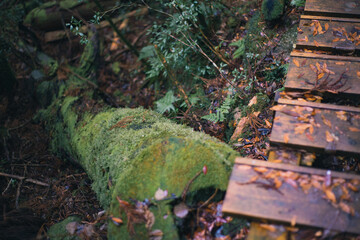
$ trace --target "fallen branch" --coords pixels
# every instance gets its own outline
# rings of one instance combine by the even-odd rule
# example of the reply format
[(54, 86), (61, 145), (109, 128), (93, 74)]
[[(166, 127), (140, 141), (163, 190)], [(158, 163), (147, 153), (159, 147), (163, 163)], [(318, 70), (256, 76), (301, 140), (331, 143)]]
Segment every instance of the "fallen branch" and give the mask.
[(0, 176), (8, 177), (17, 179), (23, 181), (27, 182), (31, 182), (31, 183), (47, 187), (51, 186), (48, 184), (34, 179), (28, 178), (21, 176), (10, 174), (0, 172)]

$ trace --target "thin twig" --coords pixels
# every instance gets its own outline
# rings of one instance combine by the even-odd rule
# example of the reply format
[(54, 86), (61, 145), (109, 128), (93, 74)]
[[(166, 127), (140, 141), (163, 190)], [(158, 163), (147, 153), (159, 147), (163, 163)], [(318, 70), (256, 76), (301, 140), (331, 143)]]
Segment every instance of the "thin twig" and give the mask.
[(211, 195), (209, 199), (203, 203), (200, 207), (197, 208), (197, 225), (199, 225), (199, 213), (200, 209), (208, 205), (211, 200), (215, 197), (218, 191), (218, 188), (216, 188), (215, 192)]
[(0, 171), (0, 176), (8, 177), (17, 179), (23, 181), (28, 182), (39, 185), (49, 187), (50, 185), (48, 184), (34, 179), (28, 178), (22, 176), (10, 174), (5, 173), (1, 172)]
[(198, 172), (197, 172), (195, 176), (191, 179), (189, 181), (183, 191), (181, 195), (181, 197), (184, 203), (185, 201), (186, 195), (190, 187), (190, 186), (203, 171), (201, 170)]

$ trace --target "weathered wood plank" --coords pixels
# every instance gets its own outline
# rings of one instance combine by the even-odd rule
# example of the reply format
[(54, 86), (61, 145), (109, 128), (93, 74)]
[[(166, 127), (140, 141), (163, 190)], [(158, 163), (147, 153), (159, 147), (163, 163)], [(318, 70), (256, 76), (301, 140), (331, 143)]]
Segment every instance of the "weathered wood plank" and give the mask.
[(360, 48), (360, 22), (345, 22), (325, 20), (319, 20), (301, 19), (299, 26), (299, 31), (297, 37), (297, 41), (296, 48), (304, 48), (322, 50), (341, 51), (351, 53), (355, 52), (359, 52)]
[(356, 113), (360, 113), (360, 108), (356, 107), (339, 105), (329, 104), (320, 103), (303, 101), (295, 100), (281, 99), (281, 97), (278, 101), (279, 104), (295, 105), (309, 107), (325, 109), (340, 111), (352, 112)]
[[(223, 206), (223, 212), (228, 214), (237, 215), (260, 219), (265, 219), (284, 223), (317, 227), (345, 232), (360, 233), (360, 192), (355, 192), (351, 191), (351, 198), (353, 202), (345, 202), (339, 198), (343, 193), (343, 189), (350, 184), (358, 188), (360, 184), (360, 176), (356, 175), (334, 172), (328, 172), (328, 178), (326, 170), (314, 169), (284, 164), (279, 164), (256, 160), (243, 158), (238, 158), (233, 169)], [(336, 196), (331, 203), (330, 196), (329, 190)], [(346, 206), (353, 210), (350, 214), (344, 211)], [(323, 188), (330, 178), (332, 182), (326, 187)], [(280, 186), (275, 187), (277, 181), (283, 182)]]
[(324, 151), (344, 153), (353, 153), (360, 154), (360, 113), (356, 112), (349, 112), (345, 110), (333, 110), (322, 108), (317, 108), (313, 105), (312, 107), (304, 105), (308, 102), (304, 102), (303, 106), (279, 105), (275, 107), (276, 112), (272, 132), (270, 138), (270, 142), (273, 144), (287, 145), (304, 149)]
[(330, 59), (320, 58), (315, 54), (312, 55), (304, 56), (292, 56), (290, 60), (290, 64), (285, 84), (285, 88), (288, 90), (300, 89), (298, 90), (311, 90), (323, 92), (354, 94), (360, 95), (360, 61), (347, 61), (345, 56), (337, 59)]
[(306, 0), (305, 9), (305, 14), (318, 15), (333, 16), (356, 17), (360, 17), (360, 2), (356, 0), (325, 0), (327, 1), (321, 0)]
[(360, 62), (360, 57), (345, 56), (337, 55), (320, 54), (314, 53), (306, 52), (295, 50), (291, 52), (290, 56), (293, 57), (297, 57), (312, 58), (316, 58), (324, 60), (330, 60), (343, 61), (356, 62)]

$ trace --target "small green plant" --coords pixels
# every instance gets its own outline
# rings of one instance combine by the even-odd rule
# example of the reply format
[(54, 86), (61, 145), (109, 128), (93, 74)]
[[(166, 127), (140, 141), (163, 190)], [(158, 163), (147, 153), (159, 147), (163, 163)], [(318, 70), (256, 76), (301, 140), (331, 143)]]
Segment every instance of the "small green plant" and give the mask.
[[(89, 41), (87, 37), (83, 32), (81, 28), (82, 28), (84, 24), (86, 24), (87, 26), (88, 23), (82, 23), (82, 20), (79, 20), (72, 16), (70, 23), (67, 23), (66, 26), (69, 27), (71, 32), (77, 36), (81, 37), (80, 38), (80, 43), (83, 44), (87, 44)], [(100, 12), (96, 12), (93, 17), (89, 22), (93, 24), (99, 24), (101, 19)]]
[(230, 44), (230, 46), (235, 46), (239, 48), (233, 53), (233, 58), (236, 59), (244, 56), (245, 52), (245, 40), (243, 39), (241, 39), (237, 41)]
[(305, 0), (291, 0), (291, 3), (289, 3), (293, 6), (297, 7), (301, 7), (305, 6)]
[(164, 97), (160, 99), (155, 102), (156, 106), (156, 111), (162, 114), (163, 114), (166, 112), (176, 111), (174, 104), (176, 102), (181, 99), (174, 96), (174, 92), (171, 90), (169, 90)]
[(223, 122), (226, 118), (228, 114), (229, 114), (233, 104), (234, 104), (235, 100), (234, 99), (233, 94), (229, 94), (224, 101), (221, 106), (216, 109), (215, 112), (216, 113), (211, 113), (208, 115), (203, 116), (202, 119), (204, 119), (213, 122)]

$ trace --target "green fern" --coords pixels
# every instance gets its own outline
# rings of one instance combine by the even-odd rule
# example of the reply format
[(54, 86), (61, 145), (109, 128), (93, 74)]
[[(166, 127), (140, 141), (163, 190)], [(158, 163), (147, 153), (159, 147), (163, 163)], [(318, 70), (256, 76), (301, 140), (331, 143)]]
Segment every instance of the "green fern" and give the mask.
[(175, 97), (173, 91), (171, 90), (169, 90), (164, 97), (160, 99), (155, 102), (156, 106), (156, 111), (162, 114), (168, 111), (168, 112), (175, 111), (175, 107), (173, 104), (179, 100), (180, 100), (180, 98)]
[(239, 48), (234, 52), (233, 57), (235, 59), (242, 57), (245, 53), (245, 40), (243, 39), (241, 39), (237, 41), (230, 44), (230, 46), (235, 46)]
[(220, 107), (216, 109), (216, 113), (212, 113), (204, 116), (201, 118), (212, 122), (223, 122), (226, 118), (226, 117), (230, 112), (231, 106), (233, 105), (234, 101), (234, 100), (231, 94), (229, 94), (223, 103)]

